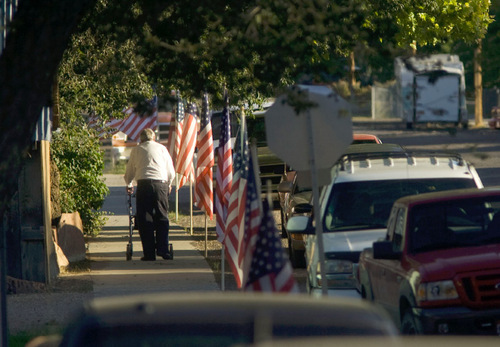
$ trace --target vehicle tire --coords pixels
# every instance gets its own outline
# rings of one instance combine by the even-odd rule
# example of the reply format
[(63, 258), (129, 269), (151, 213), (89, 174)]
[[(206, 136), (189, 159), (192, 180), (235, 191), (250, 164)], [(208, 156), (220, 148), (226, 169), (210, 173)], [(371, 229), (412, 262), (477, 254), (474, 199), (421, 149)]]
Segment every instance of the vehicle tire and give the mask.
[(289, 257), (293, 268), (304, 268), (306, 267), (305, 256), (305, 252), (301, 250), (297, 250), (293, 249), (291, 239), (289, 236), (288, 238)]
[(410, 130), (413, 129), (413, 123), (409, 122), (407, 122), (406, 125), (406, 129)]
[(404, 312), (403, 317), (401, 323), (401, 334), (404, 335), (418, 335), (420, 334), (420, 330), (418, 325), (410, 309), (408, 309)]

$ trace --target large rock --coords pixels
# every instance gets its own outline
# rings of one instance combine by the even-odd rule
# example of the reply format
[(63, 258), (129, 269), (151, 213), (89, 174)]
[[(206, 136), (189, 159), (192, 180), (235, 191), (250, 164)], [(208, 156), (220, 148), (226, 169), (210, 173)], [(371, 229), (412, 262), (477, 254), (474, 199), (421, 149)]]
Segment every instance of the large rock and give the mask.
[(57, 232), (57, 242), (59, 246), (69, 262), (73, 262), (85, 260), (86, 256), (86, 251), (85, 242), (83, 234), (83, 228), (82, 221), (78, 212), (72, 213), (62, 213)]

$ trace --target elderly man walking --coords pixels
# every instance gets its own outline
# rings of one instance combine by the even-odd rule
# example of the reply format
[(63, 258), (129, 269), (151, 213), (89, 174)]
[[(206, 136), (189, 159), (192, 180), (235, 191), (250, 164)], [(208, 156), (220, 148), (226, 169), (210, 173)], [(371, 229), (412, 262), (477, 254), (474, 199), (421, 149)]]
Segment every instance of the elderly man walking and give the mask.
[(156, 254), (164, 259), (173, 259), (169, 251), (169, 245), (168, 236), (169, 230), (168, 207), (168, 197), (171, 190), (171, 183), (175, 176), (175, 171), (171, 157), (165, 146), (155, 141), (155, 132), (148, 128), (142, 131), (140, 135), (140, 144), (132, 149), (124, 177), (128, 194), (133, 194), (133, 181), (137, 181), (136, 204), (136, 220), (143, 249), (142, 261), (156, 261)]

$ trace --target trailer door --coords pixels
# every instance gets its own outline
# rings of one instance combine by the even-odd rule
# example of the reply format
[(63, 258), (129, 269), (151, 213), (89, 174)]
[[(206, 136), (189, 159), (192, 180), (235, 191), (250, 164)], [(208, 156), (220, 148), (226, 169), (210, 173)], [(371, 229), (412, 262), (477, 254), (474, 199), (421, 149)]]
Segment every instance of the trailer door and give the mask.
[(433, 71), (433, 72), (422, 74), (415, 76), (415, 122), (454, 122), (458, 123), (460, 120), (460, 75), (452, 74), (442, 71)]

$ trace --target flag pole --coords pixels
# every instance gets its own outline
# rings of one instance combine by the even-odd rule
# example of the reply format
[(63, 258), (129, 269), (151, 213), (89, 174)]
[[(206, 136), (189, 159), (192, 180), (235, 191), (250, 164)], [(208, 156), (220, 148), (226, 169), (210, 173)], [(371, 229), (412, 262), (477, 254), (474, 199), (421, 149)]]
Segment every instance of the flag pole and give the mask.
[(190, 235), (193, 235), (193, 181), (194, 180), (190, 179), (190, 188), (189, 186), (190, 194)]
[(209, 257), (208, 256), (207, 244), (208, 242), (208, 232), (207, 219), (207, 215), (205, 212), (205, 219), (204, 217), (205, 223), (205, 251), (204, 249), (205, 254), (205, 258)]
[[(251, 158), (249, 159), (253, 161), (253, 168), (256, 179), (257, 196), (261, 197), (262, 188), (261, 187), (262, 182), (258, 179), (256, 178), (260, 177), (259, 171), (258, 156), (257, 150), (256, 139), (252, 137), (250, 148), (251, 154)], [(258, 200), (259, 205), (259, 209), (262, 213), (263, 209), (262, 204), (262, 200), (260, 197)]]
[(225, 251), (225, 247), (224, 243), (222, 243), (221, 252), (221, 290), (224, 291), (225, 291), (225, 255), (224, 257)]
[(175, 176), (176, 188), (176, 201), (175, 216), (175, 220), (178, 221), (178, 215), (179, 199), (178, 182), (178, 177), (177, 172)]

